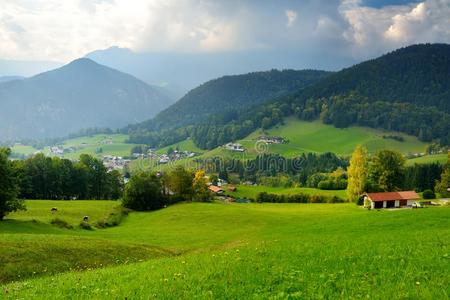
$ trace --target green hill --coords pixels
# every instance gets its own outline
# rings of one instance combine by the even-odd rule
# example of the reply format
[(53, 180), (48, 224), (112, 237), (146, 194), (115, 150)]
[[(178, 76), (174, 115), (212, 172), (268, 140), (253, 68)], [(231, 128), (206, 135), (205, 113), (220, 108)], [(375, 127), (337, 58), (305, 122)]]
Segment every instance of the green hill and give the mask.
[[(374, 129), (355, 126), (347, 128), (337, 128), (333, 126), (324, 124), (319, 121), (308, 122), (299, 120), (295, 118), (288, 118), (283, 125), (278, 125), (266, 131), (257, 130), (245, 138), (237, 141), (243, 145), (246, 150), (245, 155), (253, 157), (260, 153), (274, 153), (289, 157), (295, 156), (302, 153), (313, 152), (319, 153), (332, 152), (341, 155), (350, 155), (358, 144), (366, 146), (371, 153), (383, 149), (389, 149), (399, 151), (405, 154), (410, 153), (421, 153), (425, 151), (427, 144), (420, 141), (415, 137), (400, 133), (383, 131)], [(289, 142), (283, 144), (279, 144), (265, 145), (258, 142), (258, 137), (263, 135), (274, 136), (281, 136)], [(234, 155), (236, 158), (243, 155), (239, 153), (234, 153), (221, 147), (205, 153), (206, 156)], [(390, 138), (383, 138), (383, 136), (400, 136), (405, 140), (401, 142)]]
[[(53, 206), (61, 207), (61, 218), (65, 218), (64, 211), (67, 202), (55, 201), (37, 201), (30, 209), (28, 218), (37, 218), (38, 222), (24, 221), (22, 213), (11, 214), (6, 222), (0, 222), (0, 259), (1, 297), (8, 299), (55, 299), (59, 298), (96, 299), (138, 299), (152, 297), (166, 299), (225, 298), (357, 298), (363, 296), (369, 298), (422, 298), (439, 299), (448, 297), (448, 291), (444, 288), (449, 280), (448, 242), (450, 238), (450, 210), (446, 208), (431, 208), (419, 210), (368, 211), (351, 204), (211, 204), (198, 203), (181, 204), (150, 213), (131, 213), (119, 226), (103, 230), (60, 229), (49, 225), (42, 214)], [(90, 204), (80, 203), (79, 208), (87, 208)], [(90, 200), (93, 208), (99, 202)]]

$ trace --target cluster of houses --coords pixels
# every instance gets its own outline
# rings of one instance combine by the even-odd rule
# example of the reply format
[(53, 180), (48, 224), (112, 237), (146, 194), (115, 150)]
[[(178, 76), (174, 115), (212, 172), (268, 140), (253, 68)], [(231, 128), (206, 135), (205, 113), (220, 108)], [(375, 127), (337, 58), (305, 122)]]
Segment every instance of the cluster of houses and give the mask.
[(104, 155), (102, 161), (104, 165), (108, 170), (108, 171), (117, 170), (122, 170), (132, 161), (129, 159), (125, 159), (119, 156), (108, 155)]
[(66, 153), (74, 152), (76, 149), (73, 147), (69, 147), (65, 148), (62, 146), (53, 146), (48, 150), (50, 150), (50, 154), (53, 155), (58, 156), (62, 156)]
[(281, 144), (286, 143), (286, 141), (283, 137), (275, 136), (271, 136), (261, 135), (263, 136), (259, 136), (257, 140), (260, 142), (263, 142), (267, 144)]
[(197, 155), (197, 153), (189, 151), (187, 151), (175, 150), (170, 153), (166, 154), (159, 154), (154, 150), (156, 149), (150, 149), (145, 153), (134, 153), (133, 152), (132, 157), (136, 159), (140, 158), (145, 159), (151, 159), (156, 161), (160, 164), (166, 164), (172, 161), (175, 161), (186, 158), (191, 158)]

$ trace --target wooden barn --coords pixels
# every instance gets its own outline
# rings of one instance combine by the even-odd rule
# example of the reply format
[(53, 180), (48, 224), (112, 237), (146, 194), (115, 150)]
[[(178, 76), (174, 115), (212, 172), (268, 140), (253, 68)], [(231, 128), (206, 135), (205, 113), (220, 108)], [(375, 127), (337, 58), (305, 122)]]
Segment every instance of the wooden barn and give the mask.
[(399, 192), (391, 192), (371, 193), (367, 193), (364, 197), (366, 201), (364, 202), (367, 203), (367, 201), (372, 209), (385, 208), (393, 208), (408, 207), (412, 207), (420, 197), (416, 192), (412, 191), (401, 191)]

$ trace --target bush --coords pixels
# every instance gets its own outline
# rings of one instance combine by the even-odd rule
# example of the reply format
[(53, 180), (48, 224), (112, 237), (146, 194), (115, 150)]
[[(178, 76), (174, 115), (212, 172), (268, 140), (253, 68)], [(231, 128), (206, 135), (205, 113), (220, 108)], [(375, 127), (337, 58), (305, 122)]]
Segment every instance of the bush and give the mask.
[(81, 229), (89, 230), (93, 230), (92, 226), (87, 222), (82, 221), (81, 223), (80, 221), (80, 225), (79, 225)]
[(120, 206), (115, 208), (113, 212), (112, 212), (105, 218), (97, 221), (95, 225), (95, 227), (100, 228), (105, 228), (117, 226), (122, 222), (123, 218), (127, 216), (130, 211), (131, 210)]
[(62, 219), (58, 218), (55, 218), (51, 220), (50, 223), (51, 224), (60, 228), (71, 229), (73, 229), (73, 226), (68, 223), (68, 222)]
[(163, 193), (163, 186), (159, 177), (153, 174), (146, 173), (142, 173), (132, 177), (127, 185), (126, 185), (124, 197), (122, 204), (124, 207), (129, 208), (134, 210), (143, 211), (154, 210), (159, 209), (163, 207), (167, 204), (167, 200)]
[(426, 190), (424, 190), (423, 193), (423, 198), (426, 199), (436, 199), (436, 195), (435, 194), (432, 190), (428, 189)]
[(296, 194), (290, 195), (284, 195), (270, 194), (266, 192), (262, 192), (257, 195), (256, 201), (259, 203), (265, 202), (270, 203), (341, 203), (345, 202), (344, 199), (334, 196), (333, 197), (321, 195), (311, 195), (303, 193)]

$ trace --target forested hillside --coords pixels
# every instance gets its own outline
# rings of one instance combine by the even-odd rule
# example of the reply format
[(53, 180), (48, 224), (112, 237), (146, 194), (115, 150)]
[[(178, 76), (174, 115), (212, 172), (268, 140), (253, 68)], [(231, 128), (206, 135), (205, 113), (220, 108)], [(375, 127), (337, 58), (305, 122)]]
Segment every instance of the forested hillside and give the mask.
[[(315, 84), (291, 94), (245, 108), (233, 110), (233, 114), (227, 113), (221, 104), (216, 102), (217, 112), (212, 118), (199, 118), (198, 123), (192, 126), (156, 131), (149, 130), (144, 126), (132, 128), (129, 132), (132, 141), (157, 146), (167, 145), (191, 137), (197, 146), (206, 149), (211, 149), (230, 141), (243, 138), (258, 128), (266, 129), (276, 124), (282, 123), (285, 117), (292, 116), (309, 121), (317, 119), (340, 128), (356, 125), (402, 132), (413, 135), (426, 142), (436, 141), (444, 145), (450, 144), (450, 45), (440, 44), (426, 44), (407, 47), (330, 75)], [(195, 112), (201, 117), (203, 98), (199, 97), (189, 102), (197, 104), (185, 108), (187, 112)], [(168, 111), (177, 111), (177, 103), (155, 119), (161, 118)], [(170, 118), (177, 124), (176, 113)], [(201, 88), (207, 94), (207, 84)], [(206, 102), (212, 106), (215, 102), (211, 100)]]
[(238, 112), (244, 110), (253, 105), (263, 103), (269, 100), (295, 92), (305, 87), (315, 83), (328, 76), (330, 72), (311, 70), (304, 70), (300, 71), (290, 70), (273, 70), (265, 72), (256, 72), (247, 74), (231, 76), (226, 76), (209, 81), (190, 91), (176, 103), (160, 113), (152, 120), (139, 125), (137, 127), (147, 128), (156, 130), (161, 129), (172, 128), (201, 123), (213, 116), (216, 122), (225, 123), (234, 118)]
[(308, 98), (327, 97), (354, 92), (366, 97), (370, 102), (381, 100), (392, 102), (403, 102), (426, 107), (433, 106), (444, 112), (450, 113), (450, 44), (422, 44), (402, 48), (372, 60), (367, 61), (345, 69), (331, 75), (327, 78), (302, 92), (302, 96)]

